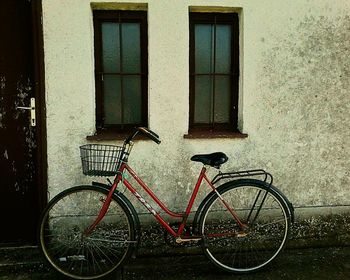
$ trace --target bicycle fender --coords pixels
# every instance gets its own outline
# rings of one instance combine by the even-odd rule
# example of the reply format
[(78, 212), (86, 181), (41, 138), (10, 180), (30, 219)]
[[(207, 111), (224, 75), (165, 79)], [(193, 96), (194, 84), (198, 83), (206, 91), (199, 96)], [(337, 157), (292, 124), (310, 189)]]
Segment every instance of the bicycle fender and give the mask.
[(291, 218), (291, 221), (293, 224), (295, 219), (294, 214), (294, 209), (293, 205), (284, 194), (285, 193), (281, 193), (283, 192), (277, 188), (273, 186), (270, 187), (273, 187), (274, 191), (284, 200), (289, 210)]
[[(125, 195), (118, 191), (115, 191), (113, 195), (114, 198), (124, 204), (129, 210), (131, 214), (136, 227), (136, 237), (137, 243), (136, 250), (139, 246), (141, 233), (141, 228), (139, 218), (137, 213), (134, 207), (130, 201)], [(111, 187), (110, 185), (98, 182), (92, 182), (92, 185), (97, 188), (103, 189), (109, 191)]]
[[(135, 220), (134, 221), (137, 227), (138, 232), (140, 228), (140, 223), (137, 212), (136, 211), (134, 207), (127, 197), (125, 195), (118, 191), (115, 191), (113, 195), (114, 197), (119, 198), (119, 200), (129, 208)], [(93, 186), (102, 188), (109, 191), (111, 187), (110, 185), (98, 182), (92, 182), (92, 184)]]

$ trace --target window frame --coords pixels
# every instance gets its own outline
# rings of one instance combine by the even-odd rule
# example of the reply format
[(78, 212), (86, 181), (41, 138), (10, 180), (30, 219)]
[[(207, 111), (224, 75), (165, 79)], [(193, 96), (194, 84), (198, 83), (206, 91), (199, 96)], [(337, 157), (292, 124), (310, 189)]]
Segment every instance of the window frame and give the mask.
[[(190, 82), (189, 97), (190, 106), (189, 119), (189, 133), (200, 131), (213, 131), (211, 132), (219, 131), (238, 132), (238, 110), (239, 88), (239, 77), (240, 73), (239, 64), (239, 20), (238, 13), (234, 12), (225, 13), (209, 12), (189, 12), (190, 34), (189, 70), (190, 70), (189, 78)], [(216, 123), (213, 121), (208, 124), (195, 123), (194, 119), (195, 113), (195, 79), (198, 74), (195, 73), (195, 24), (229, 24), (231, 27), (231, 69), (229, 74), (224, 74), (222, 75), (230, 76), (230, 86), (231, 102), (230, 106), (229, 119), (228, 123)], [(203, 75), (216, 76), (220, 76), (221, 74), (213, 72), (213, 73)], [(215, 57), (214, 59), (214, 65), (215, 63)]]
[[(94, 39), (95, 75), (96, 107), (96, 132), (107, 131), (126, 133), (131, 131), (137, 126), (143, 126), (148, 127), (148, 36), (147, 15), (147, 11), (111, 10), (93, 10)], [(141, 72), (129, 74), (121, 72), (119, 73), (111, 73), (103, 71), (102, 37), (102, 22), (129, 23), (140, 23), (140, 54)], [(104, 122), (104, 83), (103, 76), (106, 74), (112, 74), (120, 76), (135, 75), (139, 76), (141, 79), (141, 122), (132, 124), (112, 124), (106, 125)]]

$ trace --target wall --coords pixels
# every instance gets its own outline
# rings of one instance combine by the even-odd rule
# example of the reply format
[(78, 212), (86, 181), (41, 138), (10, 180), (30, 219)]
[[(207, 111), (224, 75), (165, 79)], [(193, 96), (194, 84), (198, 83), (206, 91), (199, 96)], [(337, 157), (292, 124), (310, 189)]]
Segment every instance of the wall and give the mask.
[[(148, 4), (149, 52), (149, 127), (160, 135), (163, 143), (159, 146), (150, 141), (137, 141), (130, 159), (131, 166), (149, 183), (154, 187), (157, 194), (175, 210), (183, 207), (199, 172), (200, 164), (189, 161), (192, 154), (222, 151), (228, 155), (230, 161), (223, 166), (223, 170), (237, 170), (263, 168), (271, 172), (275, 178), (275, 183), (290, 199), (297, 208), (297, 215), (314, 215), (350, 211), (349, 175), (350, 153), (350, 99), (349, 95), (350, 87), (350, 1), (335, 0), (270, 0), (266, 1), (210, 0), (150, 0), (132, 2)], [(92, 10), (90, 0), (43, 0), (43, 18), (45, 53), (49, 192), (51, 197), (66, 188), (77, 184), (88, 183), (90, 179), (82, 177), (78, 146), (87, 142), (86, 137), (95, 133), (94, 68)], [(242, 139), (183, 139), (188, 130), (189, 108), (189, 57), (189, 39), (188, 16), (189, 6), (240, 8), (241, 49), (240, 104), (240, 127), (249, 137)], [(123, 3), (128, 1), (102, 1)]]

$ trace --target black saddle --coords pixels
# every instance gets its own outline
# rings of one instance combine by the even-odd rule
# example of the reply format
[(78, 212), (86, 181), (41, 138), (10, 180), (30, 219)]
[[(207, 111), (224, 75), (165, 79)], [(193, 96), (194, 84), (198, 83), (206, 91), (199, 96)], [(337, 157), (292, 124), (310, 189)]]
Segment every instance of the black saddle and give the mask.
[(221, 164), (227, 162), (228, 158), (224, 153), (220, 152), (216, 152), (216, 153), (207, 154), (203, 154), (195, 155), (191, 157), (191, 161), (194, 161), (203, 163), (205, 165), (209, 165), (216, 168), (219, 168)]

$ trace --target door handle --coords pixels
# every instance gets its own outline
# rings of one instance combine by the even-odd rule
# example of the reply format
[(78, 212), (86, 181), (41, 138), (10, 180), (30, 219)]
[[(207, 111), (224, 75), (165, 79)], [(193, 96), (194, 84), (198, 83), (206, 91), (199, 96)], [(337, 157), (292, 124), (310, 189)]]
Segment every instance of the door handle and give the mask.
[(30, 110), (31, 116), (31, 125), (32, 127), (36, 126), (36, 122), (35, 109), (35, 98), (31, 98), (30, 101), (30, 107), (26, 107), (20, 106), (16, 107), (16, 109), (26, 110)]

